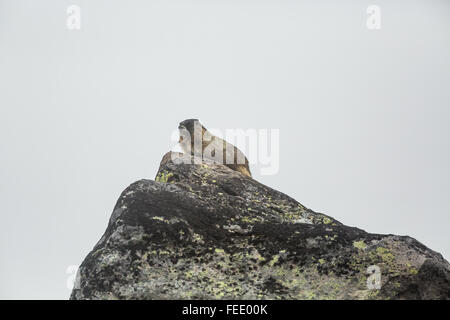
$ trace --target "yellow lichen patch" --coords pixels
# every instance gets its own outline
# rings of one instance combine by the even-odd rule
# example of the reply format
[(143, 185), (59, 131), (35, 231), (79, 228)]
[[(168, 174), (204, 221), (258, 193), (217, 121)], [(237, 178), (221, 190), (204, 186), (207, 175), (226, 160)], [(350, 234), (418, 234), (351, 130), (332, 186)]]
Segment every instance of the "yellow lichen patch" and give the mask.
[(330, 218), (326, 217), (324, 217), (322, 221), (323, 221), (324, 224), (331, 224), (332, 222), (332, 220)]
[(414, 275), (418, 274), (418, 270), (417, 269), (413, 267), (414, 268), (409, 269), (409, 272)]
[(359, 249), (364, 250), (367, 248), (367, 244), (362, 240), (360, 241), (354, 241), (353, 244), (354, 247)]
[(275, 255), (275, 257), (274, 255), (269, 263), (269, 264), (272, 268), (279, 260), (279, 255)]
[(257, 217), (242, 217), (240, 220), (243, 222), (253, 224), (251, 223), (260, 222), (264, 219)]
[(173, 176), (173, 173), (165, 171), (160, 171), (155, 179), (155, 181), (159, 182), (166, 183), (168, 182), (169, 178)]
[(194, 232), (192, 234), (192, 238), (195, 243), (204, 244), (204, 241), (202, 236)]
[(383, 262), (390, 263), (392, 263), (394, 259), (394, 255), (390, 252), (390, 250), (383, 247), (378, 247), (376, 250), (377, 254), (382, 258)]

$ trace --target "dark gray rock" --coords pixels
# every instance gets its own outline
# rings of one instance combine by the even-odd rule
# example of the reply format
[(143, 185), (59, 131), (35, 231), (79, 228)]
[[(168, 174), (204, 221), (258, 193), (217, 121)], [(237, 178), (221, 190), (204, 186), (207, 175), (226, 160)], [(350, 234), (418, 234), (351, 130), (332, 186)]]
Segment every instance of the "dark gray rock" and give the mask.
[[(442, 256), (407, 236), (371, 234), (357, 228), (346, 226), (330, 217), (310, 210), (288, 196), (222, 165), (204, 162), (197, 165), (172, 163), (169, 152), (163, 159), (155, 181), (142, 179), (131, 185), (120, 195), (104, 235), (82, 263), (71, 299), (448, 299), (450, 295), (450, 265)], [(381, 289), (368, 288), (367, 282), (373, 278), (367, 270), (371, 265), (380, 269)]]

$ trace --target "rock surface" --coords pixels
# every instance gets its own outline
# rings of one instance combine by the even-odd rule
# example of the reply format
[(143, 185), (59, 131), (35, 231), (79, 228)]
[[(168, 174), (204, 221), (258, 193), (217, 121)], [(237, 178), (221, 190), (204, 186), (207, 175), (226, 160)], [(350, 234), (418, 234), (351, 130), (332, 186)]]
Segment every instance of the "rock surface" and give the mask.
[[(288, 196), (222, 165), (206, 162), (199, 164), (175, 164), (167, 153), (164, 157), (155, 180), (139, 180), (124, 190), (116, 204), (105, 233), (81, 265), (71, 299), (448, 299), (450, 295), (450, 265), (441, 255), (429, 249), (414, 239), (406, 236), (371, 234), (356, 228), (346, 226), (330, 217), (310, 210)], [(381, 279), (381, 289), (374, 288), (376, 278)], [(370, 266), (381, 273), (369, 274)]]

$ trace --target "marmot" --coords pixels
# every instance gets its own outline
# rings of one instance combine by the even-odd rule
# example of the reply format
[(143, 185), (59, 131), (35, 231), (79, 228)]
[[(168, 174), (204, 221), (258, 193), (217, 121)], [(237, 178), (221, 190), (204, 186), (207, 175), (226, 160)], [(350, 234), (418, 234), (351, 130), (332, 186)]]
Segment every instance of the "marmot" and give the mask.
[(247, 159), (242, 151), (233, 145), (222, 139), (212, 134), (200, 123), (198, 119), (188, 119), (183, 121), (179, 124), (180, 138), (179, 142), (183, 152), (189, 154), (202, 158), (210, 159), (223, 164), (228, 167), (245, 175), (251, 177), (248, 159)]

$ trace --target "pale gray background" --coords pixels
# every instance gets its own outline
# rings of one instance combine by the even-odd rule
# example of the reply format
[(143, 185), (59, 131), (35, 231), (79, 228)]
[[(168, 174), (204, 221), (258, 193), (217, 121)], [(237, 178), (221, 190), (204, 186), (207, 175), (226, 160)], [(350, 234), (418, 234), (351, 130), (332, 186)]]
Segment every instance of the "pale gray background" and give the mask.
[[(67, 265), (80, 264), (104, 232), (113, 207), (121, 191), (135, 180), (154, 177), (162, 156), (170, 147), (170, 134), (183, 118), (198, 117), (210, 128), (280, 128), (281, 147), (279, 175), (262, 177), (255, 171), (256, 179), (293, 197), (308, 207), (328, 214), (348, 225), (360, 227), (370, 232), (410, 235), (448, 258), (450, 254), (449, 234), (450, 208), (450, 1), (282, 1), (210, 1), (122, 1), (0, 0), (0, 196), (1, 203), (0, 262), (0, 298), (67, 298), (71, 292), (66, 287)], [(66, 27), (66, 7), (75, 3), (82, 8), (82, 30), (69, 32)], [(382, 30), (372, 32), (366, 28), (366, 7), (375, 3), (382, 8)]]

